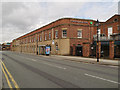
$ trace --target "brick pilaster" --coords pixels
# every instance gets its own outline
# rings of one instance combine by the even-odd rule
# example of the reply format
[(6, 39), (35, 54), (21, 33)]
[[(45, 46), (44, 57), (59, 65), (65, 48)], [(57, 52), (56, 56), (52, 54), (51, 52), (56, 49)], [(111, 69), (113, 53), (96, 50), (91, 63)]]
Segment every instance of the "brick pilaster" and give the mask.
[(75, 55), (76, 50), (76, 46), (74, 44), (73, 46), (73, 55)]
[(109, 57), (110, 59), (114, 59), (114, 41), (110, 41), (109, 44)]
[(83, 56), (85, 57), (89, 57), (90, 55), (90, 43), (85, 43), (83, 46)]

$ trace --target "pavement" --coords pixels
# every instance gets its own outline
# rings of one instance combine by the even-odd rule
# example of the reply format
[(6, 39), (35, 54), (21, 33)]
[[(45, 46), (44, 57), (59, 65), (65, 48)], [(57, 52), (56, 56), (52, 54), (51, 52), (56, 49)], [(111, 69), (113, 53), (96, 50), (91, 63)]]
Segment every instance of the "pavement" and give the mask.
[(74, 61), (77, 62), (81, 62), (95, 64), (108, 65), (115, 66), (119, 66), (120, 64), (120, 58), (116, 60), (104, 59), (99, 59), (99, 61), (98, 63), (96, 58), (89, 58), (77, 56), (68, 56), (54, 55), (47, 56), (43, 55), (41, 55), (39, 56), (47, 57), (60, 58), (66, 60)]
[[(50, 56), (46, 56), (29, 54), (13, 52), (8, 51), (4, 51), (3, 53), (2, 51), (2, 59), (1, 57), (3, 67), (2, 71), (5, 71), (5, 73), (3, 73), (2, 83), (2, 87), (5, 88), (9, 88), (9, 87), (11, 83), (11, 87), (15, 88), (18, 87), (22, 90), (22, 88), (32, 88), (32, 90), (34, 90), (34, 88), (76, 88), (84, 90), (86, 90), (88, 88), (92, 88), (92, 90), (94, 90), (94, 88), (101, 88), (105, 90), (118, 90), (118, 86), (120, 85), (120, 81), (118, 77), (118, 68), (117, 66), (113, 66), (96, 64), (86, 63), (77, 61), (77, 62), (73, 60), (78, 60), (73, 56)], [(80, 57), (82, 58), (84, 62), (84, 58)], [(8, 80), (5, 78), (8, 77)], [(8, 81), (10, 81), (9, 83), (8, 85)]]
[[(48, 55), (50, 56), (42, 55), (37, 55), (42, 57), (46, 57), (50, 58), (48, 57), (55, 58), (61, 58), (63, 61), (63, 59), (66, 60), (78, 62), (81, 62), (94, 64), (107, 65), (116, 66), (120, 66), (120, 58), (114, 59), (102, 59), (104, 58), (101, 59), (100, 57), (99, 62), (97, 62), (97, 58), (81, 57), (82, 56), (69, 56), (55, 55)], [(37, 54), (30, 53), (26, 53), (24, 54), (30, 54), (35, 55)], [(18, 53), (18, 52), (17, 51), (17, 53)]]

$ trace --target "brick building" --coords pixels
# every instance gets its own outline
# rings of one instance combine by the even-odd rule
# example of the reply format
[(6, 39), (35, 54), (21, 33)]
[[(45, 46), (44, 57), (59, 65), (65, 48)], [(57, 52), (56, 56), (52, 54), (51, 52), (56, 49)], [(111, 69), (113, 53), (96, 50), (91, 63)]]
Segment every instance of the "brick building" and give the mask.
[[(99, 56), (106, 58), (104, 57), (108, 58), (108, 57), (112, 59), (118, 57), (120, 57), (120, 15), (115, 15), (109, 19), (105, 22), (100, 23), (99, 30), (99, 42), (100, 46), (99, 49), (100, 49), (99, 53), (102, 54)], [(96, 40), (94, 37), (94, 42), (96, 42)]]
[[(49, 24), (31, 32), (26, 34), (25, 35), (13, 40), (11, 45), (12, 51), (24, 52), (29, 53), (41, 54), (45, 54), (45, 48), (46, 46), (50, 46), (51, 54), (62, 55), (73, 55), (89, 57), (92, 56), (96, 56), (96, 35), (97, 31), (96, 22), (95, 20), (82, 19), (70, 18), (61, 18)], [(120, 29), (120, 22), (119, 24), (120, 19), (120, 15), (115, 15), (109, 19), (105, 22), (100, 22), (99, 29), (99, 44), (100, 52), (99, 52), (102, 56), (101, 52), (109, 52), (108, 54), (109, 58), (114, 58), (115, 55), (113, 55), (115, 51), (116, 53), (117, 51), (118, 56), (120, 51), (112, 50), (115, 49), (111, 47), (118, 47), (116, 48), (120, 48), (119, 44), (120, 38), (119, 39)], [(106, 45), (102, 43), (109, 43), (109, 45), (105, 47), (109, 48), (108, 51), (104, 49), (102, 45)], [(116, 42), (117, 44), (118, 45), (114, 46)], [(112, 31), (111, 33), (111, 29), (112, 27)], [(112, 54), (113, 56), (111, 56)]]
[(1, 49), (0, 50), (4, 51), (8, 50), (6, 51), (10, 50), (11, 43), (4, 43), (1, 45)]

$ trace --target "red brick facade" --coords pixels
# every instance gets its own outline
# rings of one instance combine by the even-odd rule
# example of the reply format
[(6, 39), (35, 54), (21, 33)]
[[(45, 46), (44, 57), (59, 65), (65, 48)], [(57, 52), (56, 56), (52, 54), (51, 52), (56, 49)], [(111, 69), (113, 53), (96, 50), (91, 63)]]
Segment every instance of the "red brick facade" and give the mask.
[[(52, 46), (52, 43), (51, 43), (53, 40), (58, 44), (59, 52), (55, 50), (56, 45), (52, 47), (53, 52), (58, 52), (55, 54), (59, 54), (64, 55), (64, 52), (59, 50), (61, 50), (60, 44), (61, 45), (63, 45), (59, 43), (62, 42), (65, 40), (69, 41), (68, 42), (68, 49), (71, 49), (65, 54), (68, 55), (79, 55), (80, 53), (80, 56), (90, 57), (92, 53), (91, 52), (91, 48), (94, 48), (92, 47), (91, 47), (96, 41), (94, 37), (97, 33), (96, 21), (92, 20), (82, 19), (68, 18), (64, 18), (57, 20), (51, 23), (36, 30), (29, 33), (14, 40), (13, 39), (12, 49), (16, 51), (17, 47), (19, 52), (21, 50), (27, 48), (26, 53), (28, 49), (29, 53), (33, 51), (29, 51), (30, 48), (32, 50), (34, 46), (34, 51), (35, 53), (38, 49), (38, 46), (43, 45), (45, 41), (46, 44), (44, 45), (48, 45)], [(112, 34), (119, 34), (120, 32), (120, 30), (118, 29), (120, 26), (120, 15), (115, 15), (109, 19), (105, 22), (100, 22), (99, 28), (100, 30), (100, 34), (104, 34), (106, 39), (108, 36), (108, 28), (111, 27), (112, 27)], [(110, 58), (114, 58), (114, 54), (112, 57), (113, 52), (112, 50), (115, 48), (111, 48), (114, 46), (111, 46), (111, 41), (109, 45), (110, 49), (109, 52)], [(99, 58), (101, 55), (101, 46), (102, 42), (100, 39), (99, 44)], [(58, 38), (55, 37), (56, 33), (57, 30), (58, 32)], [(65, 31), (65, 33), (66, 37), (63, 37), (63, 31)], [(65, 49), (67, 50), (66, 47)], [(62, 48), (64, 48), (63, 46)], [(47, 43), (48, 42), (50, 43)], [(17, 43), (19, 44), (16, 44)]]

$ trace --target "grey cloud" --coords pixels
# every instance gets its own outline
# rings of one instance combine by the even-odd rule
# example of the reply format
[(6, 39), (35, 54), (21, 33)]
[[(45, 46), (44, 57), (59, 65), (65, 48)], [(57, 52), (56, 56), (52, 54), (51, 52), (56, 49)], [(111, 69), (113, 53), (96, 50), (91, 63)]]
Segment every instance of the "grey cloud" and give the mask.
[[(105, 19), (110, 15), (108, 14), (113, 14), (117, 11), (113, 11), (109, 12), (108, 8), (105, 8), (105, 5), (99, 5), (100, 7), (99, 6), (93, 3), (89, 4), (90, 3), (80, 2), (6, 2), (2, 3), (2, 28), (3, 34), (2, 32), (3, 40), (2, 42), (9, 41), (11, 41), (16, 38), (22, 35), (40, 27), (62, 17), (88, 17), (93, 18), (93, 19), (98, 17), (101, 19)], [(114, 8), (115, 5), (111, 4), (111, 8)], [(104, 12), (105, 10), (106, 9), (106, 12)], [(97, 8), (97, 13), (96, 11)], [(99, 15), (98, 13), (99, 11)]]

